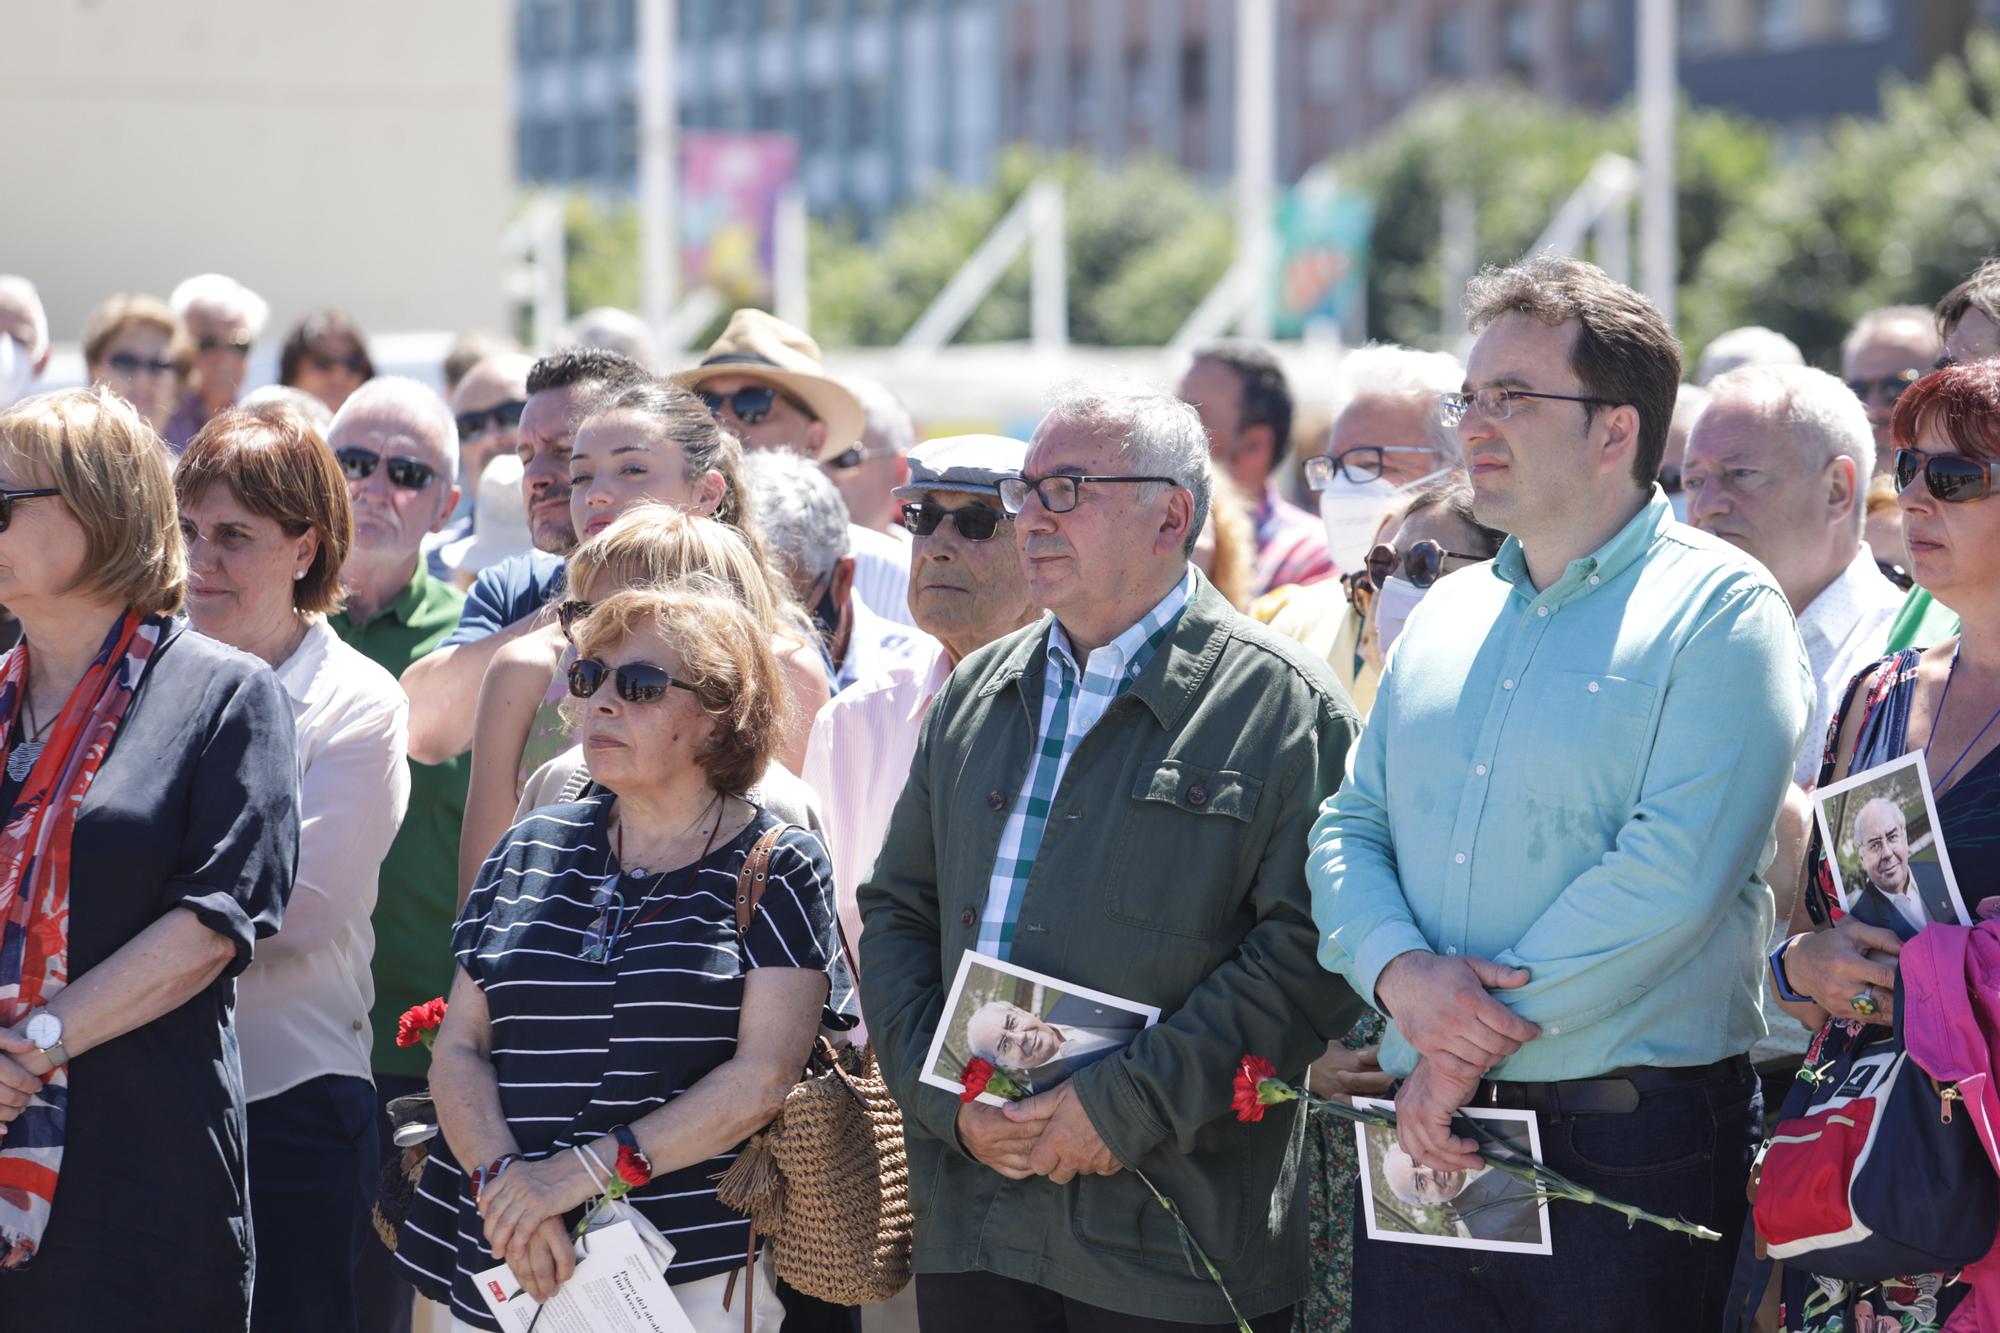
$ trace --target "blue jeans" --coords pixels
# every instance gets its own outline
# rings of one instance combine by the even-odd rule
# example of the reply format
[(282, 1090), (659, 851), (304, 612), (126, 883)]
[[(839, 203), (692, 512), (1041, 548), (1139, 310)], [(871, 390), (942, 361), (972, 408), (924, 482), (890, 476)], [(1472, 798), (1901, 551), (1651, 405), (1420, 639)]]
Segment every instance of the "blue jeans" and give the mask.
[(1585, 1187), (1661, 1216), (1686, 1218), (1723, 1233), (1721, 1242), (1702, 1241), (1645, 1224), (1628, 1228), (1625, 1217), (1608, 1209), (1558, 1200), (1548, 1209), (1552, 1255), (1511, 1254), (1370, 1240), (1356, 1204), (1353, 1327), (1357, 1330), (1451, 1330), (1455, 1333), (1540, 1333), (1545, 1329), (1597, 1333), (1704, 1333), (1721, 1327), (1740, 1228), (1750, 1164), (1761, 1135), (1761, 1094), (1754, 1072), (1744, 1067), (1704, 1082), (1645, 1093), (1631, 1113), (1538, 1116), (1544, 1163)]

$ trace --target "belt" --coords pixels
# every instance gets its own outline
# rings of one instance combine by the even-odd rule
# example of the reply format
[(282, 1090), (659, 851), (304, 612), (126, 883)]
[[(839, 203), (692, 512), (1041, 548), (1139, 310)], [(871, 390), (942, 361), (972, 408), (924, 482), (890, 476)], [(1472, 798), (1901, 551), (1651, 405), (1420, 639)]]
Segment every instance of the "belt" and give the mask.
[(1470, 1107), (1492, 1106), (1535, 1111), (1551, 1118), (1569, 1114), (1623, 1114), (1635, 1111), (1646, 1094), (1715, 1081), (1734, 1074), (1748, 1074), (1752, 1067), (1747, 1055), (1736, 1055), (1701, 1067), (1630, 1067), (1614, 1069), (1593, 1078), (1552, 1082), (1481, 1081)]

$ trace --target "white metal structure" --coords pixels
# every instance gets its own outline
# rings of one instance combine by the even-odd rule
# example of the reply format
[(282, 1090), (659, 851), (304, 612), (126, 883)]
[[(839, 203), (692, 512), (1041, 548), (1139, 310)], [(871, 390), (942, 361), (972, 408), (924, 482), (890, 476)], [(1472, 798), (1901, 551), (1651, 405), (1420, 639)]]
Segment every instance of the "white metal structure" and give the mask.
[(678, 25), (677, 0), (640, 0), (637, 13), (638, 157), (638, 199), (641, 259), (641, 315), (653, 333), (661, 356), (681, 347), (671, 331), (678, 283), (678, 236), (674, 207), (678, 154), (675, 37)]
[(1067, 347), (1067, 251), (1065, 225), (1066, 211), (1062, 185), (1050, 176), (1035, 180), (994, 227), (904, 336), (898, 347), (906, 357), (933, 352), (947, 345), (1020, 254), (1031, 244), (1031, 345), (1040, 353), (1060, 352)]
[(1643, 177), (1640, 215), (1641, 285), (1670, 327), (1675, 321), (1678, 261), (1675, 119), (1677, 97), (1675, 0), (1638, 0), (1637, 90), (1640, 148)]

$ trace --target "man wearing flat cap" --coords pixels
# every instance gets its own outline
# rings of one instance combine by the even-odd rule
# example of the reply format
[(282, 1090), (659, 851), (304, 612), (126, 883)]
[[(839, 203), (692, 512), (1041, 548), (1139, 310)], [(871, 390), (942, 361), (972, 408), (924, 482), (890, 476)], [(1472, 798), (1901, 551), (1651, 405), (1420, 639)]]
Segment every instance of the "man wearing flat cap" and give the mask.
[[(698, 366), (674, 376), (674, 381), (703, 398), (718, 421), (750, 450), (785, 450), (821, 463), (842, 457), (861, 440), (867, 420), (863, 405), (850, 389), (826, 373), (818, 344), (807, 334), (760, 309), (738, 309)], [(850, 523), (849, 548), (855, 559), (855, 592), (871, 612), (905, 624), (914, 624), (905, 600), (911, 559), (907, 546), (885, 533)]]
[(971, 435), (929, 440), (908, 454), (910, 480), (893, 491), (912, 541), (908, 608), (916, 625), (937, 641), (939, 650), (848, 687), (821, 709), (812, 731), (802, 775), (819, 795), (842, 920), (852, 942), (862, 930), (854, 895), (879, 850), (914, 755), (924, 710), (958, 662), (976, 649), (1032, 622), (1039, 613), (1029, 597), (1010, 522), (998, 499), (998, 479), (1020, 472), (1028, 445), (999, 436)]

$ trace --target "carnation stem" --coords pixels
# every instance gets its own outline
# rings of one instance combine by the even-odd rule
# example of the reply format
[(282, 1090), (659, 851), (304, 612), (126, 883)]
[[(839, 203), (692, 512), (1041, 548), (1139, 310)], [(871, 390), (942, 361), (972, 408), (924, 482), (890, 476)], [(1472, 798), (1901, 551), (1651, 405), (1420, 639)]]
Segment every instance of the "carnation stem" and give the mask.
[(1200, 1262), (1209, 1277), (1222, 1293), (1240, 1333), (1254, 1333), (1238, 1309), (1219, 1272), (1186, 1223), (1175, 1203), (1158, 1189), (1142, 1171), (1134, 1167), (1130, 1169), (1147, 1187), (1159, 1204), (1172, 1218), (1185, 1245)]

